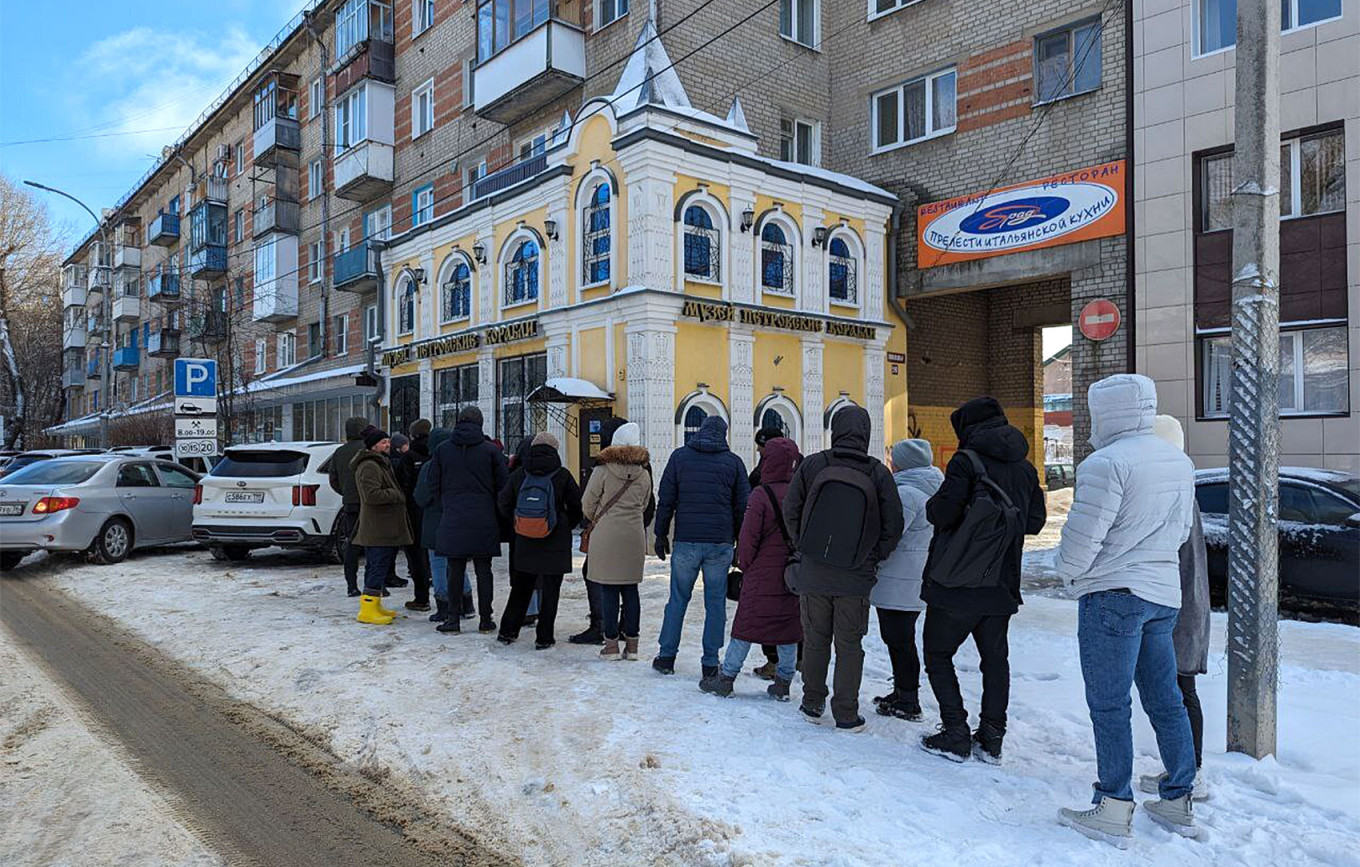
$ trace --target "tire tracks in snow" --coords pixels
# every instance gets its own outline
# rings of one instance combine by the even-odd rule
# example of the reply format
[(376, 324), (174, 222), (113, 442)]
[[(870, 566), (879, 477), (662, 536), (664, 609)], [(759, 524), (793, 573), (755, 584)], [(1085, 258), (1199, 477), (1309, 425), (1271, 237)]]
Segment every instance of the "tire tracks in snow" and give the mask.
[(386, 774), (349, 766), (325, 748), (326, 737), (226, 696), (222, 690), (58, 591), (11, 579), (0, 581), (0, 619), (82, 703), (90, 718), (120, 745), (140, 775), (164, 794), (177, 818), (233, 864), (424, 867), (440, 863), (473, 867), (516, 867), (520, 860), (498, 853), (430, 808), (419, 793)]

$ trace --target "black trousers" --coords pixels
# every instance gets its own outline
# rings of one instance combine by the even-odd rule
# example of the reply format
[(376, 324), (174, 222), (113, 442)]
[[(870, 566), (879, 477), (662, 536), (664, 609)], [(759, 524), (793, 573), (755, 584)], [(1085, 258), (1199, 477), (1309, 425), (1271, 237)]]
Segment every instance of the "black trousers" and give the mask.
[(358, 571), (359, 559), (364, 550), (353, 542), (353, 538), (358, 526), (359, 506), (343, 506), (341, 517), (343, 524), (343, 532), (347, 541), (343, 559), (344, 574), (348, 590), (358, 590)]
[(618, 640), (622, 629), (622, 638), (637, 638), (640, 630), (640, 600), (638, 584), (611, 585), (595, 584), (598, 589), (601, 601), (602, 629), (605, 639)]
[(1202, 708), (1196, 689), (1196, 676), (1177, 674), (1177, 682), (1182, 694), (1184, 707), (1186, 708), (1191, 728), (1195, 755), (1196, 769), (1202, 767), (1202, 762), (1204, 727)]
[(983, 684), (980, 718), (1004, 732), (1009, 695), (1008, 627), (1010, 615), (982, 615), (956, 611), (931, 605), (927, 608), (923, 633), (925, 667), (932, 690), (940, 707), (941, 719), (946, 725), (967, 723), (968, 713), (964, 705), (952, 660), (960, 645), (971, 635), (978, 650)]
[(899, 693), (916, 696), (919, 689), (921, 666), (916, 645), (916, 624), (920, 612), (877, 608), (881, 636), (888, 650), (893, 672), (894, 690)]
[[(761, 644), (760, 646), (763, 653), (769, 663), (777, 665), (778, 661), (777, 645), (769, 644)], [(803, 659), (804, 643), (802, 640), (797, 643), (797, 660), (801, 663)]]
[(586, 587), (589, 609), (589, 629), (600, 630), (602, 627), (603, 607), (602, 585), (589, 579), (589, 561), (588, 555), (582, 566), (582, 576)]
[(413, 544), (402, 548), (408, 564), (408, 570), (412, 578), (415, 602), (425, 604), (429, 603), (431, 576), (426, 550), (418, 544)]
[(502, 617), (500, 632), (502, 636), (513, 639), (517, 638), (523, 625), (527, 609), (535, 589), (540, 590), (539, 611), (536, 627), (536, 639), (538, 643), (549, 644), (555, 641), (554, 632), (555, 620), (558, 608), (563, 575), (543, 575), (513, 570), (510, 574), (510, 593)]
[(447, 557), (450, 581), (457, 580), (464, 574), (470, 558), (473, 565), (476, 577), (477, 606), (483, 619), (488, 619), (492, 616), (494, 589), (494, 577), (492, 571), (490, 556), (472, 558), (462, 557)]

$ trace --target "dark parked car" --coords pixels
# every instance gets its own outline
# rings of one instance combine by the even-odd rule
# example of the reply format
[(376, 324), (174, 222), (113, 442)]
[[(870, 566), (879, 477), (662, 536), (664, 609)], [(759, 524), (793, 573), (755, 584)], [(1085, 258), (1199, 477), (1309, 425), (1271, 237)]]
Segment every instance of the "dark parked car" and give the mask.
[(1044, 469), (1047, 490), (1053, 491), (1073, 487), (1075, 482), (1075, 473), (1073, 464), (1066, 462), (1059, 463), (1046, 463)]
[[(1360, 478), (1343, 472), (1304, 468), (1282, 467), (1279, 471), (1279, 573), (1281, 602), (1346, 609), (1352, 613), (1360, 609)], [(1228, 562), (1227, 518), (1229, 497), (1227, 469), (1199, 470), (1196, 475), (1196, 496), (1203, 518), (1207, 548), (1211, 591), (1215, 602), (1226, 601)]]

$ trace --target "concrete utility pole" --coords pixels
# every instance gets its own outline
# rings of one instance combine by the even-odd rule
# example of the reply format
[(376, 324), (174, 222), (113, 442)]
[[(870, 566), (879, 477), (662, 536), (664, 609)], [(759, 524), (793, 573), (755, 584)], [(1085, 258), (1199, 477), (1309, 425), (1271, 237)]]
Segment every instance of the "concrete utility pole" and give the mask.
[(1233, 200), (1232, 367), (1228, 454), (1230, 469), (1228, 687), (1227, 749), (1260, 758), (1275, 753), (1278, 668), (1278, 573), (1277, 501), (1278, 497), (1279, 253), (1280, 128), (1279, 51), (1280, 18), (1277, 0), (1238, 0)]

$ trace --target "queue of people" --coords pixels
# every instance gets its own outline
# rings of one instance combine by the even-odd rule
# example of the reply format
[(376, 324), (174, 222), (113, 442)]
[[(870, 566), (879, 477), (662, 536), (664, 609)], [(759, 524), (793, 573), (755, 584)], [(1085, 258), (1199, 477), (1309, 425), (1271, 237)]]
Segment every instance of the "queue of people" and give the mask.
[[(397, 616), (382, 601), (400, 581), (392, 566), (403, 550), (416, 586), (408, 610), (427, 611), (432, 588), (438, 631), (458, 634), (463, 618), (479, 617), (479, 631), (511, 645), (532, 622), (537, 650), (554, 648), (562, 582), (571, 571), (578, 529), (590, 604), (590, 626), (569, 641), (597, 646), (602, 660), (637, 660), (641, 649), (641, 585), (647, 555), (670, 561), (670, 586), (652, 669), (673, 676), (687, 609), (702, 576), (701, 691), (731, 697), (752, 647), (760, 644), (768, 661), (754, 670), (772, 699), (786, 702), (801, 670), (801, 717), (819, 725), (829, 707), (836, 730), (863, 731), (859, 700), (871, 608), (891, 662), (892, 689), (872, 701), (877, 715), (920, 722), (922, 666), (940, 712), (938, 730), (919, 739), (923, 751), (954, 761), (1002, 762), (1010, 689), (1009, 624), (1021, 607), (1022, 543), (1047, 523), (1045, 497), (1025, 439), (994, 398), (982, 397), (964, 403), (950, 417), (958, 442), (943, 472), (934, 465), (935, 447), (923, 438), (896, 442), (882, 461), (869, 453), (871, 419), (865, 408), (847, 407), (833, 416), (830, 447), (807, 457), (776, 428), (757, 434), (760, 461), (752, 473), (729, 447), (726, 422), (712, 415), (655, 476), (637, 424), (614, 418), (602, 429), (602, 447), (578, 485), (550, 432), (524, 439), (511, 459), (484, 431), (481, 411), (464, 407), (450, 432), (418, 420), (406, 435), (390, 435), (357, 417), (346, 422), (347, 439), (332, 462), (331, 484), (344, 501), (341, 521), (351, 535), (344, 563), (349, 594), (360, 598), (359, 622), (385, 626)], [(1143, 375), (1117, 375), (1093, 384), (1089, 392), (1094, 452), (1081, 466), (1055, 565), (1079, 600), (1078, 645), (1098, 757), (1091, 809), (1061, 809), (1058, 821), (1092, 838), (1125, 847), (1133, 833), (1131, 690), (1135, 685), (1155, 731), (1165, 771), (1139, 779), (1149, 817), (1176, 834), (1198, 837), (1192, 803), (1209, 795), (1201, 776), (1203, 725), (1194, 678), (1206, 668), (1208, 623), (1207, 569), (1189, 461), (1176, 420), (1156, 414), (1155, 385)], [(973, 729), (952, 658), (969, 637), (977, 648), (983, 694)], [(498, 628), (493, 616), (492, 562), (506, 547), (511, 585)], [(359, 550), (366, 559), (362, 590), (356, 585)], [(728, 633), (728, 599), (738, 604)]]

